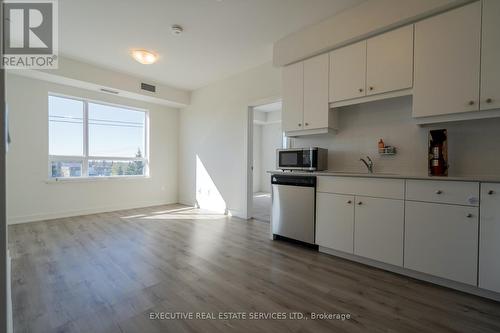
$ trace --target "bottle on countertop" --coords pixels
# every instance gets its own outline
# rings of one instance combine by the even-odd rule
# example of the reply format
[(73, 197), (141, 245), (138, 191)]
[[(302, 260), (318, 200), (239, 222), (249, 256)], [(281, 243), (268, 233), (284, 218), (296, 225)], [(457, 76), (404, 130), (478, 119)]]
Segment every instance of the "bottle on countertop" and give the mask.
[(378, 149), (380, 153), (383, 153), (385, 148), (385, 144), (383, 140), (384, 139), (380, 139), (378, 143)]

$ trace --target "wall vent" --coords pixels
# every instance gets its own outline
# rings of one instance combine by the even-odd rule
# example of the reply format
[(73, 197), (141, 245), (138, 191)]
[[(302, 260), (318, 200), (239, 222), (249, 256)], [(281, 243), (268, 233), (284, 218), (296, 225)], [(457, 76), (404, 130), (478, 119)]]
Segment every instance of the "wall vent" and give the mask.
[(109, 89), (104, 88), (100, 88), (101, 91), (107, 93), (116, 94), (120, 94), (118, 93), (120, 92), (116, 91)]
[(156, 91), (156, 86), (144, 83), (141, 83), (141, 89), (144, 90), (155, 93)]

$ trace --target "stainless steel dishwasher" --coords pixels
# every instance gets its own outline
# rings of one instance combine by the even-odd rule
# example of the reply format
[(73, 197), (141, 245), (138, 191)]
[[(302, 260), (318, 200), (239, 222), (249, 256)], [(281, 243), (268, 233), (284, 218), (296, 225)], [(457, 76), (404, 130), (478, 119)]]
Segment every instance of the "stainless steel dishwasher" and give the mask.
[(272, 218), (271, 216), (273, 238), (278, 238), (275, 236), (282, 236), (291, 239), (311, 244), (315, 243), (315, 203), (316, 177), (312, 176), (284, 175), (279, 175), (273, 174), (271, 178), (272, 190)]

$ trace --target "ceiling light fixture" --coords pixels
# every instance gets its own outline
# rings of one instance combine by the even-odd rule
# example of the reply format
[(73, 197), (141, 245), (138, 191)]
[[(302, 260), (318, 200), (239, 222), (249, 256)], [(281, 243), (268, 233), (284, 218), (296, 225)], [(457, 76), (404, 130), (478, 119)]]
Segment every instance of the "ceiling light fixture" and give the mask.
[(158, 58), (158, 55), (154, 52), (142, 49), (135, 49), (131, 51), (131, 53), (132, 57), (137, 61), (142, 64), (152, 64), (156, 62)]

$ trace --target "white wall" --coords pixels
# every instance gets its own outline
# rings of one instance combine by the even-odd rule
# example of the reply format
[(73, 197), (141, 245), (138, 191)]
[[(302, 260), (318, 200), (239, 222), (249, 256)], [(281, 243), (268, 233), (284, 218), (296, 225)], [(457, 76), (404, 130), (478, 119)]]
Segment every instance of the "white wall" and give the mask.
[(254, 111), (254, 121), (258, 121), (260, 124), (254, 124), (253, 141), (253, 164), (254, 168), (253, 173), (253, 192), (270, 192), (271, 188), (270, 183), (270, 176), (267, 171), (275, 169), (275, 165), (276, 149), (281, 148), (282, 146), (281, 117), (281, 111), (264, 112)]
[[(10, 130), (12, 141), (7, 157), (7, 210), (9, 223), (14, 223), (105, 211), (163, 204), (177, 202), (178, 111), (179, 110), (105, 94), (9, 74), (6, 79), (6, 98), (9, 109)], [(71, 183), (65, 182), (47, 183), (48, 165), (48, 92), (52, 92), (149, 109), (150, 113), (150, 169), (151, 177), (147, 179), (123, 180), (105, 180)]]
[[(421, 127), (415, 124), (411, 116), (411, 96), (392, 99), (342, 108), (339, 114), (339, 132), (335, 135), (324, 135), (293, 139), (293, 147), (317, 146), (329, 149), (329, 170), (340, 170), (367, 171), (359, 159), (367, 155), (371, 156), (375, 164), (375, 170), (379, 172), (385, 172), (411, 174), (427, 174), (427, 151), (428, 129), (433, 128), (446, 128), (448, 132), (450, 175), (500, 175), (500, 118), (434, 125), (430, 127)], [(397, 155), (389, 157), (379, 157), (377, 150), (377, 142), (382, 137), (387, 145), (395, 145), (398, 149)]]
[[(236, 216), (246, 216), (245, 206), (246, 194), (246, 163), (245, 159), (247, 108), (256, 101), (274, 96), (280, 96), (281, 80), (280, 70), (266, 64), (251, 70), (212, 84), (192, 93), (192, 105), (180, 112), (179, 171), (179, 199), (181, 203), (192, 204), (196, 201), (196, 156), (198, 155), (229, 210)], [(365, 171), (358, 159), (368, 154), (374, 158), (376, 171), (415, 174), (427, 174), (427, 128), (416, 125), (411, 116), (411, 97), (402, 97), (342, 108), (339, 116), (340, 128), (337, 136), (321, 135), (298, 139), (294, 139), (294, 146), (318, 146), (330, 149), (329, 162), (331, 169), (342, 170)], [(500, 119), (491, 119), (433, 126), (433, 128), (447, 128), (449, 132), (449, 141), (450, 175), (483, 174), (500, 175), (500, 130)], [(387, 144), (398, 146), (398, 154), (393, 157), (379, 158), (377, 152), (378, 138), (383, 138)]]
[[(267, 171), (276, 169), (276, 149), (281, 148), (283, 140), (282, 134), (281, 123), (269, 123), (262, 126), (261, 152), (260, 183), (260, 191), (271, 193), (270, 176)], [(280, 115), (281, 111), (276, 111), (268, 113), (268, 119), (275, 115)]]
[(327, 19), (286, 36), (274, 44), (274, 64), (281, 66), (295, 62), (374, 35), (415, 21), (431, 15), (475, 0), (373, 0), (363, 2), (357, 6), (345, 10)]
[(261, 188), (262, 162), (262, 151), (261, 149), (262, 145), (263, 125), (254, 124), (253, 127), (253, 192), (259, 192)]
[(268, 63), (194, 91), (191, 96), (191, 105), (180, 112), (179, 171), (179, 197), (181, 203), (193, 204), (196, 199), (196, 155), (200, 158), (232, 214), (240, 216), (246, 216), (246, 172), (245, 147), (247, 143), (246, 138), (246, 129), (248, 117), (248, 106), (260, 100), (281, 95), (281, 70)]
[[(18, 75), (27, 75), (36, 78), (42, 78), (48, 81), (61, 84), (83, 86), (88, 89), (99, 91), (102, 87), (117, 91), (120, 91), (120, 95), (152, 103), (174, 107), (182, 107), (189, 104), (190, 96), (190, 92), (185, 90), (159, 84), (148, 79), (144, 80), (118, 71), (89, 64), (77, 60), (64, 57), (59, 57), (59, 65), (57, 69), (38, 70), (30, 71), (18, 71)], [(153, 93), (140, 89), (142, 82), (155, 85), (157, 90)]]

